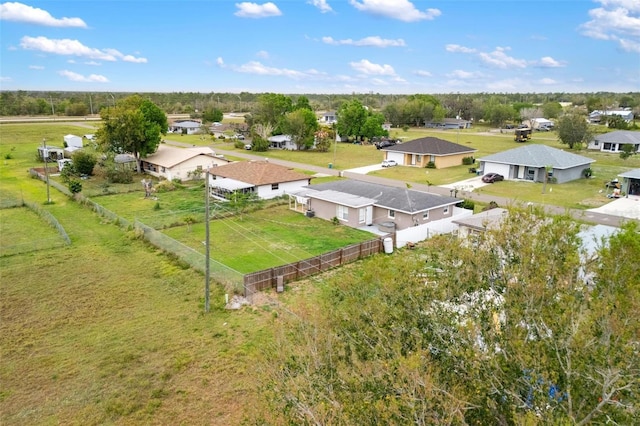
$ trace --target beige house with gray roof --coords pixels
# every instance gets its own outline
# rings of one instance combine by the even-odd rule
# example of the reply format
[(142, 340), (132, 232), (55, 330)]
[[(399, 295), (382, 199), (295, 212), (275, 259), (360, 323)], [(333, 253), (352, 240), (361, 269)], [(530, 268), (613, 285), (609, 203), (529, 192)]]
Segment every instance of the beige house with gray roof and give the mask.
[(141, 160), (142, 170), (150, 175), (169, 180), (177, 179), (184, 180), (189, 180), (193, 178), (193, 172), (197, 170), (205, 171), (206, 169), (230, 163), (230, 161), (221, 156), (217, 156), (211, 148), (207, 147), (202, 147), (182, 148), (161, 144), (158, 149), (154, 154), (149, 155)]

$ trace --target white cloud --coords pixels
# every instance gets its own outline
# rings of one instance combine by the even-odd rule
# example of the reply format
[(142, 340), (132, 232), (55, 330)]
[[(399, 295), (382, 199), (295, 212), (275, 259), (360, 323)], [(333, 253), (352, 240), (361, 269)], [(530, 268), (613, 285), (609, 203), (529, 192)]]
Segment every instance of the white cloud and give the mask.
[(322, 41), (327, 44), (338, 45), (351, 45), (355, 46), (378, 47), (382, 48), (391, 47), (401, 47), (406, 46), (404, 39), (384, 39), (378, 36), (369, 36), (358, 40), (348, 39), (336, 40), (331, 37), (323, 37)]
[(35, 70), (44, 70), (45, 68), (44, 66), (32, 65), (31, 65), (27, 68)]
[(333, 10), (330, 5), (325, 1), (327, 0), (309, 0), (307, 3), (312, 5), (316, 7), (323, 13), (326, 13), (334, 11)]
[(58, 72), (61, 76), (65, 77), (69, 80), (79, 82), (91, 82), (108, 83), (109, 81), (107, 78), (101, 75), (92, 74), (88, 76), (84, 76), (80, 74), (67, 70), (63, 70)]
[(543, 78), (539, 80), (539, 83), (545, 85), (552, 85), (557, 83), (556, 81), (550, 78)]
[(446, 51), (456, 53), (475, 53), (477, 49), (469, 48), (455, 44), (447, 44), (445, 47)]
[(222, 57), (218, 57), (216, 60), (216, 64), (220, 67), (224, 67), (226, 66)]
[(142, 63), (147, 63), (147, 58), (137, 58), (131, 55), (125, 55), (114, 49), (106, 49), (102, 50), (94, 48), (87, 47), (77, 40), (65, 39), (50, 39), (42, 36), (34, 37), (24, 36), (21, 40), (20, 47), (27, 50), (34, 50), (52, 54), (76, 56), (113, 62), (119, 60), (127, 62)]
[(0, 20), (20, 22), (52, 27), (72, 27), (87, 28), (86, 22), (79, 18), (69, 18), (65, 17), (57, 19), (51, 16), (50, 13), (42, 9), (36, 8), (17, 2), (7, 2), (0, 5)]
[(267, 59), (269, 58), (269, 53), (267, 51), (263, 50), (256, 52), (256, 56), (260, 58)]
[(493, 81), (487, 84), (487, 89), (498, 92), (515, 92), (522, 91), (523, 86), (523, 82), (518, 79), (507, 79), (503, 80)]
[(238, 9), (234, 15), (239, 17), (246, 18), (253, 18), (257, 19), (262, 18), (278, 16), (282, 15), (282, 13), (279, 9), (274, 3), (270, 2), (260, 5), (256, 3), (248, 2), (243, 2), (241, 3), (236, 3), (235, 5)]
[(598, 0), (602, 7), (589, 10), (590, 20), (580, 26), (581, 33), (586, 36), (591, 38), (616, 42), (620, 48), (626, 51), (640, 53), (640, 3), (636, 0)]
[(437, 9), (426, 9), (424, 12), (417, 9), (414, 4), (407, 0), (348, 0), (351, 5), (360, 11), (374, 15), (400, 20), (406, 22), (414, 22), (424, 20), (432, 20), (441, 15), (441, 11)]
[(489, 53), (483, 52), (479, 53), (480, 59), (486, 64), (493, 67), (498, 68), (504, 69), (511, 68), (526, 68), (526, 60), (518, 59), (508, 56), (505, 52), (511, 49), (509, 48), (497, 47), (494, 51)]
[(556, 68), (565, 67), (567, 63), (559, 61), (558, 61), (552, 58), (552, 57), (547, 56), (542, 58), (534, 64), (536, 65), (536, 66), (544, 68)]
[(365, 59), (357, 62), (350, 62), (350, 66), (355, 70), (361, 73), (368, 75), (387, 75), (391, 76), (395, 75), (395, 71), (392, 66), (386, 64), (382, 65), (373, 63)]
[(8, 82), (12, 81), (12, 77), (0, 76), (0, 82)]
[(100, 63), (95, 61), (87, 61), (83, 63), (86, 65), (95, 66), (99, 66), (103, 64)]
[[(257, 61), (251, 61), (247, 63), (235, 68), (235, 70), (242, 73), (273, 76), (282, 76), (294, 79), (302, 79), (310, 76), (311, 74), (284, 68), (269, 67)], [(318, 73), (311, 73), (316, 74)]]
[(430, 72), (423, 70), (418, 70), (414, 71), (414, 74), (421, 77), (432, 77), (432, 75)]
[(476, 72), (470, 72), (462, 70), (454, 70), (454, 71), (448, 74), (447, 76), (453, 78), (464, 80), (472, 79), (476, 78), (481, 77), (481, 74)]

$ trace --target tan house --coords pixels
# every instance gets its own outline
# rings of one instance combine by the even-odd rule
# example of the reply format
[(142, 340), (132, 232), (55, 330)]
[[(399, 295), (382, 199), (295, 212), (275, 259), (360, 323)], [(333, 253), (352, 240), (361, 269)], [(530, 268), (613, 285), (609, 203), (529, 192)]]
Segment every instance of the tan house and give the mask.
[(182, 148), (161, 144), (156, 152), (141, 160), (142, 170), (150, 175), (171, 180), (175, 179), (186, 180), (193, 179), (195, 170), (205, 171), (208, 168), (224, 165), (229, 163), (230, 161), (218, 155), (209, 147), (202, 147)]
[(434, 137), (426, 137), (381, 149), (385, 154), (385, 159), (390, 160), (394, 160), (400, 165), (418, 167), (426, 167), (432, 161), (436, 169), (462, 165), (464, 157), (471, 156), (478, 150), (471, 148)]

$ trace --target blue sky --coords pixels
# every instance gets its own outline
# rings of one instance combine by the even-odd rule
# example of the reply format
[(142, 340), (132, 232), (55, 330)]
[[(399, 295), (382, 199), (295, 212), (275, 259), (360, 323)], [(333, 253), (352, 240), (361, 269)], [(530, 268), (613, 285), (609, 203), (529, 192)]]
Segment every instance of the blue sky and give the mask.
[(466, 0), (427, 1), (391, 0), (275, 0), (271, 2), (136, 0), (49, 1), (0, 3), (0, 89), (5, 90), (97, 91), (106, 92), (184, 92), (369, 93), (398, 94), (431, 93), (623, 92), (640, 91), (640, 0), (565, 0), (543, 1), (510, 0), (494, 1)]

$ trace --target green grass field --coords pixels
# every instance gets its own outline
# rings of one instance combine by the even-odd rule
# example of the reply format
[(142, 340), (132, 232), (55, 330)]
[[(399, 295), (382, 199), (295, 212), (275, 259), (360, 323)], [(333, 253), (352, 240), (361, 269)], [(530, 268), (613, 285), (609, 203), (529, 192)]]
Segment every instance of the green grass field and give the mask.
[(65, 242), (58, 232), (41, 219), (36, 213), (25, 207), (14, 207), (16, 208), (0, 209), (0, 257), (64, 246)]

